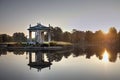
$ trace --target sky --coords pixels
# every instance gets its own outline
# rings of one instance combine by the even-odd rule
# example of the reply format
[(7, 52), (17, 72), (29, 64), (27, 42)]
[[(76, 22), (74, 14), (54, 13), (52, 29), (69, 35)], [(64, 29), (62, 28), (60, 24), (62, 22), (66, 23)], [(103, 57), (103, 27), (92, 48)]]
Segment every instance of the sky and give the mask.
[(28, 29), (30, 24), (33, 26), (37, 24), (38, 23), (40, 23), (46, 26), (50, 25), (49, 24), (54, 27), (58, 26), (59, 27), (64, 31), (72, 31), (72, 29), (76, 29), (78, 30), (85, 31), (89, 30), (94, 32), (98, 30), (102, 30), (107, 33), (110, 27), (115, 27), (119, 32), (120, 28), (120, 0), (0, 0), (0, 34), (6, 33), (5, 34), (11, 35), (15, 32), (24, 32), (26, 36), (28, 33), (27, 29)]

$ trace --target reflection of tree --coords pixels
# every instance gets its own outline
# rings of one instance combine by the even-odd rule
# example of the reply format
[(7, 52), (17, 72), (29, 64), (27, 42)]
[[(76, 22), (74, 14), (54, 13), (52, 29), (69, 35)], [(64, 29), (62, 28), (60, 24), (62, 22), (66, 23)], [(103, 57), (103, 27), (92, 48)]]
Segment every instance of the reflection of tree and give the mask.
[(97, 57), (101, 60), (103, 57), (104, 56), (102, 56), (105, 49), (104, 47), (100, 46), (95, 46), (95, 53)]
[(67, 52), (62, 55), (66, 58), (68, 58), (71, 54), (71, 52)]
[(114, 48), (112, 45), (112, 47), (98, 46), (89, 46), (85, 48), (85, 50), (80, 47), (82, 46), (75, 46), (73, 51), (72, 52), (71, 54), (71, 52), (61, 53), (54, 53), (50, 54), (52, 53), (48, 54), (47, 55), (48, 59), (51, 61), (57, 61), (55, 62), (61, 61), (63, 56), (66, 58), (67, 58), (72, 54), (73, 54), (73, 57), (76, 57), (86, 55), (86, 58), (90, 59), (92, 57), (90, 56), (96, 55), (96, 57), (98, 57), (101, 61), (103, 59), (103, 55), (105, 48), (107, 50), (110, 56), (109, 59), (110, 62), (115, 62), (117, 58), (117, 54), (119, 53), (119, 47), (118, 49), (115, 45)]
[(24, 51), (19, 50), (15, 50), (14, 49), (13, 54), (18, 55), (23, 55), (24, 53)]
[(114, 47), (108, 49), (109, 56), (110, 54), (109, 61), (111, 62), (115, 62), (117, 59), (117, 53), (118, 53), (116, 48), (112, 48)]
[(85, 51), (86, 53), (86, 58), (90, 59), (90, 57), (94, 55), (95, 52), (94, 51), (93, 47), (87, 47)]
[[(92, 48), (88, 47), (90, 48), (86, 49), (87, 51), (86, 55), (88, 55), (88, 57), (89, 57), (95, 54), (100, 60), (104, 57), (102, 56), (105, 49), (105, 48), (100, 46), (96, 46)], [(117, 48), (112, 46), (113, 47), (107, 47), (106, 50), (108, 51), (109, 57), (109, 61), (111, 62), (115, 62), (117, 58), (118, 50)]]
[(79, 46), (75, 46), (74, 50), (73, 51), (73, 56), (76, 57), (84, 55), (83, 49)]
[(115, 62), (117, 58), (117, 54), (119, 53), (119, 48), (118, 48), (115, 46), (110, 46), (112, 47), (108, 46), (110, 47), (100, 46), (89, 46), (85, 48), (85, 52), (82, 48), (79, 47), (81, 46), (77, 46), (76, 48), (75, 46), (73, 53), (74, 57), (83, 56), (81, 55), (86, 55), (86, 58), (90, 59), (91, 56), (96, 55), (96, 57), (98, 57), (101, 61), (103, 59), (103, 55), (105, 48), (107, 50), (110, 57), (109, 58), (110, 63), (111, 62)]
[(50, 52), (46, 54), (49, 61), (50, 60), (51, 62), (55, 61), (58, 62), (62, 60), (63, 56), (66, 58), (68, 58), (71, 54), (71, 50), (62, 50), (64, 51), (59, 51), (50, 53)]
[[(68, 50), (54, 51), (46, 51), (48, 52), (44, 51), (46, 52), (43, 51), (43, 53), (46, 53), (46, 58), (47, 56), (48, 61), (53, 62), (54, 61), (58, 62), (62, 60), (64, 56), (64, 58), (69, 58), (70, 55), (74, 55), (72, 56), (75, 57), (86, 55), (86, 58), (90, 59), (92, 57), (90, 56), (97, 55), (95, 56), (101, 60), (103, 59), (103, 54), (105, 49), (108, 51), (109, 55), (109, 61), (111, 62), (115, 62), (117, 60), (117, 56), (119, 52), (120, 54), (120, 48), (119, 50), (118, 46), (111, 46), (113, 45), (109, 46), (100, 46), (102, 45), (98, 46), (87, 46), (85, 47), (84, 45), (84, 47), (80, 45), (79, 47), (78, 45), (73, 47), (75, 48), (72, 50)], [(30, 52), (35, 52), (37, 51), (25, 50), (7, 50), (9, 51), (2, 49), (4, 50), (0, 49), (0, 55), (6, 55), (8, 51), (9, 52), (13, 52), (13, 54), (18, 55), (22, 55), (26, 52), (32, 51)], [(39, 50), (38, 51), (39, 53)]]
[(7, 55), (7, 50), (1, 49), (0, 50), (0, 56), (3, 55)]
[(54, 61), (58, 62), (62, 60), (63, 54), (59, 53), (51, 53), (53, 54), (49, 53), (51, 54), (47, 54), (48, 61), (49, 59), (52, 63)]

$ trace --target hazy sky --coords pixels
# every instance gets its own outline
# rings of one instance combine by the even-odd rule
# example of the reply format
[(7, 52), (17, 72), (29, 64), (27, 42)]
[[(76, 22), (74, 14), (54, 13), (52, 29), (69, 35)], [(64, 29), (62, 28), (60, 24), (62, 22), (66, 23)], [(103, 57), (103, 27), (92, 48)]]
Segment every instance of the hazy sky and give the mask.
[(50, 24), (55, 27), (55, 26), (59, 26), (60, 27), (65, 31), (72, 31), (72, 29), (76, 29), (84, 31), (88, 30), (95, 31), (100, 29), (104, 31), (108, 31), (109, 28), (114, 26), (119, 32), (120, 28), (120, 0), (0, 0), (0, 34), (2, 33), (6, 33), (10, 35), (11, 35), (15, 32), (24, 32), (27, 36), (28, 32), (27, 29), (29, 26), (29, 24), (34, 25), (36, 25), (36, 23), (40, 22), (44, 25), (48, 26), (48, 24)]

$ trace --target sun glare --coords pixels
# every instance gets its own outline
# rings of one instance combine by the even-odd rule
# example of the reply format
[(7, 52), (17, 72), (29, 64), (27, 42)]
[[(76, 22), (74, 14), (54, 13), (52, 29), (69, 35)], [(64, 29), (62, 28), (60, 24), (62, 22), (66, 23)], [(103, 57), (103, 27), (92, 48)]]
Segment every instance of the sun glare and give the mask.
[(101, 59), (105, 62), (108, 62), (109, 60), (109, 55), (106, 49), (103, 54), (103, 59)]
[(103, 31), (104, 34), (108, 34), (108, 32), (107, 31)]

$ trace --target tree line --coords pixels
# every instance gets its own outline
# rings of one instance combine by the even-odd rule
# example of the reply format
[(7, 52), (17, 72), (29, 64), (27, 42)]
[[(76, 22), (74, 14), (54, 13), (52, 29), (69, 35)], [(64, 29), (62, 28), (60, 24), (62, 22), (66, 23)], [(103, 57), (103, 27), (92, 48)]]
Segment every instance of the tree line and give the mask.
[[(68, 31), (63, 32), (63, 30), (59, 27), (51, 27), (51, 39), (54, 41), (60, 41), (69, 42), (77, 44), (83, 45), (83, 43), (88, 44), (106, 44), (110, 45), (108, 44), (112, 45), (117, 44), (120, 48), (120, 30), (118, 33), (115, 27), (112, 27), (110, 28), (108, 33), (106, 34), (102, 32), (104, 31), (100, 30), (96, 31), (97, 32), (87, 31), (82, 31), (74, 29), (73, 28), (72, 32), (68, 32)], [(10, 36), (6, 34), (0, 34), (0, 42), (12, 42), (10, 41), (19, 42), (26, 42), (27, 40), (27, 38), (23, 32), (17, 32), (15, 33), (11, 36)], [(47, 40), (47, 36), (48, 34), (45, 35), (45, 40)]]
[(99, 30), (95, 32), (89, 31), (82, 31), (74, 29), (73, 28), (72, 32), (68, 32), (68, 31), (63, 32), (61, 28), (59, 27), (57, 27), (53, 28), (52, 26), (51, 37), (52, 35), (52, 40), (57, 41), (62, 41), (69, 42), (80, 45), (103, 45), (112, 46), (110, 45), (120, 47), (120, 30), (118, 33), (115, 27), (113, 27), (109, 28), (109, 29), (108, 33), (105, 33), (101, 30)]
[(12, 36), (5, 34), (0, 34), (0, 43), (5, 42), (26, 42), (27, 40), (27, 38), (23, 32), (18, 32), (14, 33)]

